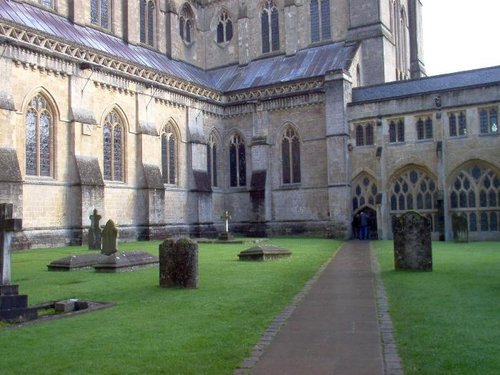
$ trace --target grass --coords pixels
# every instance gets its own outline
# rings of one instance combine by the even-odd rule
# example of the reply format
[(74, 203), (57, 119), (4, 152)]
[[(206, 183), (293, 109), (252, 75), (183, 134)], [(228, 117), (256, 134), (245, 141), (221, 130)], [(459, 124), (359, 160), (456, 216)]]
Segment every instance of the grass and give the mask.
[[(14, 253), (12, 266), (13, 282), (20, 284), (20, 293), (29, 295), (31, 305), (71, 298), (116, 303), (115, 307), (78, 316), (12, 329), (0, 328), (0, 371), (2, 375), (21, 374), (212, 374), (232, 374), (242, 360), (248, 356), (266, 328), (317, 271), (335, 252), (341, 242), (326, 239), (294, 238), (272, 239), (271, 244), (288, 248), (294, 253), (291, 258), (261, 263), (237, 261), (237, 254), (250, 245), (227, 245), (201, 244), (199, 251), (200, 282), (197, 290), (163, 289), (159, 287), (158, 268), (152, 268), (117, 274), (96, 273), (92, 270), (65, 272), (47, 272), (46, 265), (56, 259), (72, 254), (89, 252), (82, 247), (38, 250)], [(159, 241), (121, 244), (120, 251), (139, 249), (157, 254)]]
[(500, 373), (500, 244), (495, 242), (469, 243), (465, 244), (433, 242), (433, 272), (394, 272), (393, 242), (385, 241), (373, 242), (380, 264), (384, 285), (389, 298), (390, 312), (394, 325), (399, 354), (402, 358), (405, 375), (433, 375), (437, 374), (470, 375), (496, 375)]

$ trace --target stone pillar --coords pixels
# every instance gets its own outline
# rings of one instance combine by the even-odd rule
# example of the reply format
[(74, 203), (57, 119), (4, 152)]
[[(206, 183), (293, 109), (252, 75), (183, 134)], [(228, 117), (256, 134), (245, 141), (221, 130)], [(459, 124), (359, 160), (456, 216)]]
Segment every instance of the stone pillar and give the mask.
[(238, 19), (237, 25), (238, 27), (238, 49), (239, 65), (247, 65), (251, 60), (249, 44), (250, 40), (249, 36), (254, 34), (250, 30), (250, 25), (248, 13), (248, 9), (245, 1), (240, 1)]
[(68, 2), (70, 7), (69, 12), (71, 21), (76, 24), (84, 26), (89, 22), (90, 16), (90, 6), (88, 1), (80, 0), (74, 0)]
[(351, 168), (348, 150), (349, 134), (348, 124), (346, 114), (347, 104), (350, 100), (351, 96), (352, 84), (351, 78), (346, 71), (339, 70), (328, 74), (325, 78), (325, 104), (326, 126), (327, 155), (329, 206), (330, 220), (331, 226), (330, 230), (333, 236), (343, 238), (348, 238), (352, 214), (351, 199)]
[(123, 37), (126, 42), (133, 44), (140, 44), (140, 34), (139, 11), (139, 1), (123, 1), (122, 3), (124, 26), (125, 24), (124, 30)]
[(165, 240), (159, 247), (159, 264), (160, 286), (164, 288), (198, 288), (198, 244), (194, 241), (187, 238), (182, 238), (177, 241), (170, 239)]
[(423, 40), (422, 17), (422, 4), (421, 0), (408, 0), (409, 12), (410, 42), (410, 75), (412, 79), (422, 78), (426, 76), (423, 54)]
[(297, 7), (294, 0), (286, 0), (285, 3), (284, 17), (285, 31), (285, 52), (287, 56), (296, 55), (299, 36), (297, 34)]
[(140, 239), (148, 240), (161, 238), (167, 234), (164, 228), (165, 220), (165, 207), (166, 203), (165, 198), (165, 190), (160, 169), (157, 165), (143, 164), (144, 178), (144, 185), (146, 200), (145, 214), (146, 218), (145, 229)]

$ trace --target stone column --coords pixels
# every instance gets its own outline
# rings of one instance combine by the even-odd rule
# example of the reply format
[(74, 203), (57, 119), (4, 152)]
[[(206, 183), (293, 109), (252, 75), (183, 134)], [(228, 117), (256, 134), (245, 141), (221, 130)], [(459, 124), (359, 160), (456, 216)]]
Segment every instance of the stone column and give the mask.
[(238, 27), (238, 49), (239, 65), (247, 65), (251, 60), (249, 44), (250, 42), (249, 35), (253, 35), (250, 30), (250, 25), (247, 6), (245, 2), (240, 0), (238, 19), (237, 25)]
[(299, 38), (297, 34), (297, 7), (294, 0), (286, 0), (285, 3), (284, 19), (285, 29), (285, 52), (287, 56), (296, 54), (297, 50), (298, 40)]
[(325, 103), (326, 125), (327, 157), (329, 205), (331, 232), (335, 237), (347, 238), (349, 231), (352, 216), (351, 197), (351, 168), (348, 150), (349, 134), (348, 124), (346, 114), (347, 104), (350, 100), (351, 96), (352, 84), (351, 78), (346, 71), (339, 70), (330, 73), (325, 78)]
[(410, 42), (410, 74), (412, 79), (425, 77), (426, 75), (423, 59), (423, 46), (422, 11), (422, 5), (421, 0), (408, 0), (409, 12)]

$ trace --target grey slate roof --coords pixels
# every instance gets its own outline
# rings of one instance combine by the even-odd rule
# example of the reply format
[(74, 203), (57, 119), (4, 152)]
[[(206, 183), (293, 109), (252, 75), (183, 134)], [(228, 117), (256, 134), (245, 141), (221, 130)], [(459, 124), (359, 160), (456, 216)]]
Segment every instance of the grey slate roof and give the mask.
[(367, 102), (396, 99), (398, 98), (439, 92), (465, 88), (482, 87), (500, 83), (500, 66), (492, 67), (455, 73), (434, 76), (413, 80), (401, 81), (359, 88), (354, 89), (352, 93), (352, 104)]
[(223, 92), (243, 90), (254, 87), (265, 86), (323, 76), (329, 71), (348, 68), (358, 46), (353, 44), (336, 43), (303, 50), (292, 56), (276, 56), (251, 62), (245, 66), (235, 65), (209, 71), (204, 70), (183, 62), (174, 60), (161, 53), (147, 48), (126, 43), (121, 39), (93, 28), (75, 24), (65, 18), (54, 13), (26, 3), (19, 3), (11, 1), (0, 0), (0, 19), (17, 24), (66, 42), (82, 46), (107, 55), (152, 69), (189, 82)]

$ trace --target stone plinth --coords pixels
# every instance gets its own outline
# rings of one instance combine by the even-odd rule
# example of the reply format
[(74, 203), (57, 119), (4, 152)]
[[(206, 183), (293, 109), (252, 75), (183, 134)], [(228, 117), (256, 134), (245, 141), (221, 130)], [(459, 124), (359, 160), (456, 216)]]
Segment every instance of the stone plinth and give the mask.
[(158, 257), (152, 255), (146, 252), (140, 251), (131, 251), (122, 253), (117, 252), (108, 256), (103, 256), (98, 263), (94, 265), (94, 269), (98, 272), (117, 272), (135, 270), (133, 269), (156, 265), (158, 264)]
[(231, 241), (235, 238), (234, 237), (230, 232), (223, 232), (219, 234), (218, 239), (220, 241)]
[(37, 319), (37, 313), (36, 309), (28, 307), (28, 295), (18, 295), (18, 285), (0, 285), (0, 321), (12, 323), (23, 322)]
[(432, 253), (431, 230), (430, 220), (415, 212), (408, 212), (403, 215), (393, 220), (394, 247), (395, 267), (396, 270), (432, 271)]
[(92, 267), (97, 264), (106, 259), (106, 256), (101, 254), (82, 254), (78, 255), (73, 255), (56, 260), (47, 265), (49, 271), (67, 271), (78, 270)]
[(159, 247), (160, 271), (160, 286), (166, 288), (198, 288), (198, 243), (188, 238), (182, 238), (176, 241), (172, 239), (165, 240)]
[(291, 251), (287, 249), (273, 246), (257, 246), (243, 251), (238, 255), (240, 260), (249, 261), (263, 261), (286, 258), (292, 255)]

